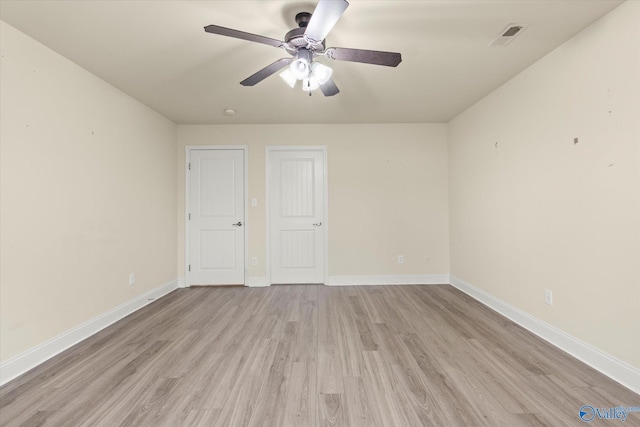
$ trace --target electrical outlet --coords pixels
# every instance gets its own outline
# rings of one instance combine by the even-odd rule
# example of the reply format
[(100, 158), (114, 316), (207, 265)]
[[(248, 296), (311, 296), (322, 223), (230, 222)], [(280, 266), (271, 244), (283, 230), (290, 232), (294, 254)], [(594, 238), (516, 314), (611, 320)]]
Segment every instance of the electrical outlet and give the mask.
[(398, 255), (397, 258), (397, 263), (400, 264), (404, 264), (404, 256), (402, 255)]
[(129, 284), (130, 286), (135, 284), (135, 273), (130, 273), (129, 276)]
[(552, 291), (548, 289), (545, 289), (544, 294), (544, 296), (545, 304), (549, 305), (553, 305), (553, 298)]
[(257, 207), (258, 205), (258, 200), (256, 198), (252, 198), (251, 201), (251, 207)]
[(258, 265), (258, 261), (257, 257), (252, 257), (251, 260), (251, 265), (256, 266)]

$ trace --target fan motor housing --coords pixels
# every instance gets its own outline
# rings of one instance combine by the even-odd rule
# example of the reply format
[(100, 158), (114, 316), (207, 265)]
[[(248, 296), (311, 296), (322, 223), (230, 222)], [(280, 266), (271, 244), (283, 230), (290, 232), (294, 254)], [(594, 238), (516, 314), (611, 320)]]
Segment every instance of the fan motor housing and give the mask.
[(292, 30), (286, 33), (284, 40), (286, 43), (285, 48), (291, 55), (295, 55), (299, 48), (303, 47), (308, 49), (313, 52), (325, 50), (325, 43), (324, 39), (320, 44), (311, 45), (304, 37), (307, 26), (311, 18), (312, 14), (308, 12), (301, 12), (295, 15), (295, 20), (299, 27)]
[(285, 35), (284, 40), (286, 43), (285, 48), (290, 54), (295, 55), (295, 54), (299, 48), (304, 47), (314, 52), (317, 51), (325, 51), (325, 41), (322, 41), (322, 43), (314, 45), (309, 45), (308, 41), (304, 39), (305, 27), (299, 27), (301, 28), (296, 28), (290, 31)]

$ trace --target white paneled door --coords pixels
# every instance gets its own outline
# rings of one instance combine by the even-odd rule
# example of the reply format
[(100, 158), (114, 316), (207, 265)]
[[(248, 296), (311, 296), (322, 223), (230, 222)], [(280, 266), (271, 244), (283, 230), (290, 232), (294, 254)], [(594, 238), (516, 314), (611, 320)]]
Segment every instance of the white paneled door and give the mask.
[(325, 148), (276, 149), (272, 148), (268, 150), (269, 222), (270, 283), (279, 284), (310, 283), (325, 283), (325, 229), (326, 225), (325, 212)]
[(188, 218), (189, 226), (189, 285), (209, 285), (244, 284), (245, 233), (244, 202), (244, 149), (191, 149), (190, 153), (189, 166), (189, 181), (190, 185)]

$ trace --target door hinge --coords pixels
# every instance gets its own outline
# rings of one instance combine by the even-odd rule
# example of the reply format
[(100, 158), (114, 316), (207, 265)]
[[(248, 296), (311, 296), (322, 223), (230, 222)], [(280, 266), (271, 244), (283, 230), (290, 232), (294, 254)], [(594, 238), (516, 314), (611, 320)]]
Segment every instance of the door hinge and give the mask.
[(191, 164), (189, 161), (188, 165), (188, 169), (191, 170)]
[(188, 216), (188, 220), (191, 220), (191, 215), (189, 212)]
[(188, 271), (191, 271), (191, 265), (188, 265)]

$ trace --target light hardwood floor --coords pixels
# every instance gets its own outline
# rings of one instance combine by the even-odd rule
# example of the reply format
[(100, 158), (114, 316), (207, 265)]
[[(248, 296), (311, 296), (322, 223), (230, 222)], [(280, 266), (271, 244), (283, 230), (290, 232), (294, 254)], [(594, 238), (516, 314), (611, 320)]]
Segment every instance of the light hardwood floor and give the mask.
[[(300, 285), (263, 288), (226, 287), (179, 289), (59, 355), (0, 389), (0, 424), (4, 426), (328, 426), (582, 426), (578, 410), (584, 403), (599, 407), (640, 406), (640, 397), (509, 321), (450, 286), (392, 286), (332, 287)], [(640, 425), (640, 413), (631, 413), (625, 425)], [(618, 425), (611, 420), (589, 425)]]

